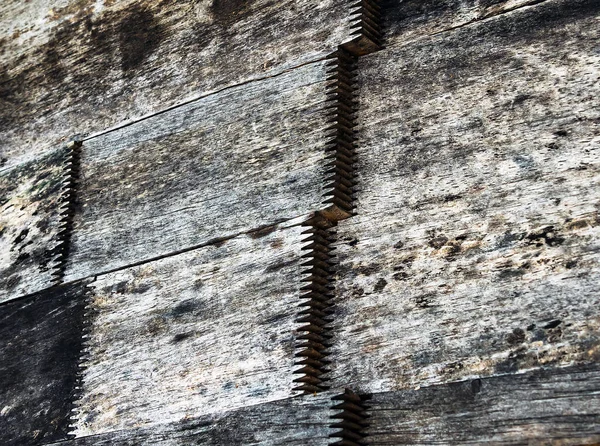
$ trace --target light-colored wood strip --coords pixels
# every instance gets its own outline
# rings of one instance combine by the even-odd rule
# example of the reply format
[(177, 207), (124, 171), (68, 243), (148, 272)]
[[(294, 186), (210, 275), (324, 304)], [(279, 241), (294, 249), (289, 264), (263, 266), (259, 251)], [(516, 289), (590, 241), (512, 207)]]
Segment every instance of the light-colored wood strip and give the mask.
[(247, 446), (303, 446), (308, 445), (323, 446), (331, 444), (330, 435), (338, 430), (330, 428), (331, 404), (331, 396), (328, 392), (322, 394), (291, 398), (243, 407), (235, 410), (199, 416), (173, 423), (160, 424), (149, 427), (135, 428), (80, 438), (54, 444), (53, 446), (148, 446), (152, 445), (169, 446), (186, 446), (192, 444), (208, 444), (216, 446), (242, 445)]
[(203, 244), (213, 239), (228, 237), (316, 211), (325, 208), (326, 179), (330, 161), (326, 152), (328, 120), (326, 70), (327, 62), (320, 62), (305, 66), (279, 76), (226, 90), (127, 127), (84, 142), (81, 157), (81, 179), (78, 189), (79, 210), (75, 215), (70, 257), (64, 279), (68, 281), (108, 271)]
[(89, 309), (92, 319), (83, 366), (82, 389), (74, 424), (75, 436), (85, 436), (149, 425), (180, 421), (184, 419), (294, 396), (295, 342), (302, 273), (301, 247), (302, 227), (292, 226), (238, 237), (175, 256), (101, 276), (94, 283)]
[(597, 51), (599, 3), (591, 1), (550, 1), (409, 45), (393, 47), (360, 60), (360, 92), (357, 215), (339, 224), (336, 318), (333, 325), (332, 385), (356, 387), (360, 391), (384, 391), (531, 369), (544, 366), (594, 362), (600, 357), (600, 318), (597, 285), (600, 278), (598, 196), (599, 189), (600, 58)]

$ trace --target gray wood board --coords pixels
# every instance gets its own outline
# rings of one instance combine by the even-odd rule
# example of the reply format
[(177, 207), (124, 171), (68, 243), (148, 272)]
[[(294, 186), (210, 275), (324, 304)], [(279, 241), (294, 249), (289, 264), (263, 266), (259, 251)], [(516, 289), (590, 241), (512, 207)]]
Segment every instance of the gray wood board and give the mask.
[(323, 446), (331, 444), (330, 436), (336, 429), (330, 429), (331, 402), (329, 393), (323, 393), (247, 406), (235, 410), (196, 417), (173, 423), (158, 424), (151, 427), (123, 430), (56, 443), (53, 446), (146, 446), (150, 445), (173, 446), (186, 446), (192, 444), (222, 446), (238, 445), (251, 446), (257, 445), (266, 446), (284, 445), (295, 446)]
[(84, 303), (82, 286), (70, 286), (49, 290), (0, 305), (0, 444), (7, 446), (36, 445), (66, 439), (74, 395), (82, 337)]
[(295, 335), (303, 274), (301, 263), (301, 226), (291, 226), (237, 237), (224, 242), (102, 276), (94, 282), (89, 308), (92, 315), (89, 333), (86, 338), (82, 392), (77, 404), (74, 435), (82, 436), (154, 424), (179, 421), (186, 418), (289, 397), (295, 394), (294, 371), (300, 367), (294, 365)]
[(52, 285), (52, 274), (56, 256), (51, 252), (58, 242), (60, 194), (64, 177), (64, 163), (66, 155), (65, 149), (58, 149), (37, 160), (20, 164), (0, 173), (0, 302), (38, 291)]
[(387, 45), (391, 46), (404, 44), (457, 28), (520, 8), (539, 3), (546, 0), (439, 0), (433, 1), (411, 0), (384, 0), (384, 26)]
[(335, 50), (341, 43), (351, 40), (351, 5), (356, 1), (342, 0), (254, 0), (250, 1), (214, 0), (115, 0), (100, 2), (93, 0), (66, 0), (53, 3), (51, 8), (45, 0), (4, 0), (0, 5), (0, 157), (8, 165), (33, 156), (76, 135), (89, 135), (227, 87), (260, 78), (268, 77), (296, 66), (320, 59)]
[(543, 366), (593, 362), (600, 358), (600, 328), (598, 284), (600, 278), (599, 149), (600, 96), (598, 38), (600, 3), (593, 1), (550, 1), (405, 46), (393, 47), (359, 60), (360, 90), (357, 215), (339, 224), (336, 316), (333, 323), (332, 384), (364, 391), (385, 391), (530, 369)]
[(370, 427), (366, 430), (369, 445), (474, 445), (486, 444), (495, 445), (579, 445), (600, 443), (600, 366), (595, 365), (537, 370), (519, 375), (508, 375), (453, 383), (418, 389), (374, 394), (369, 402)]
[(171, 253), (310, 213), (324, 207), (328, 162), (325, 149), (327, 142), (326, 63), (316, 62), (275, 77), (229, 89), (126, 127), (86, 141), (83, 145), (81, 159), (81, 179), (78, 189), (79, 211), (75, 214), (71, 254), (64, 280), (74, 280)]

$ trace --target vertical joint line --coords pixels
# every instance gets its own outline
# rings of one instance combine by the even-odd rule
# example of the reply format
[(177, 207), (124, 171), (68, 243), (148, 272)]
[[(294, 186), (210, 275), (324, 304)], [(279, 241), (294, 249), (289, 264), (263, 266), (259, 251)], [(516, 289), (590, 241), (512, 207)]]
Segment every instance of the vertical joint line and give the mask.
[(326, 146), (328, 163), (324, 202), (327, 207), (323, 212), (324, 216), (334, 222), (348, 218), (353, 215), (354, 207), (354, 197), (356, 150), (356, 138), (355, 134), (357, 103), (356, 97), (357, 85), (356, 80), (357, 62), (358, 58), (343, 47), (339, 47), (337, 51), (333, 53), (327, 67), (327, 95), (329, 114), (327, 133), (328, 141)]
[(71, 406), (67, 436), (70, 440), (75, 437), (75, 431), (78, 426), (77, 424), (81, 414), (80, 406), (83, 395), (85, 373), (89, 365), (91, 359), (90, 346), (90, 342), (93, 323), (97, 313), (93, 305), (94, 286), (88, 282), (85, 286), (82, 298), (84, 306), (81, 340), (81, 346), (74, 387), (71, 399)]
[(76, 190), (80, 172), (81, 149), (82, 145), (82, 141), (74, 141), (65, 147), (66, 154), (64, 164), (63, 180), (59, 200), (59, 224), (57, 238), (57, 243), (53, 249), (54, 261), (54, 270), (52, 273), (52, 281), (53, 285), (60, 285), (63, 281), (66, 264), (69, 254), (72, 230), (76, 204)]
[(366, 444), (364, 440), (366, 436), (365, 430), (368, 426), (368, 415), (366, 414), (367, 408), (365, 403), (368, 398), (367, 396), (359, 395), (346, 388), (343, 393), (332, 398), (333, 402), (333, 408), (332, 423), (330, 426), (335, 432), (329, 436), (334, 439), (330, 446), (362, 446)]
[(333, 223), (322, 216), (318, 215), (304, 224), (305, 230), (301, 233), (306, 236), (301, 242), (306, 245), (302, 248), (303, 285), (301, 289), (301, 302), (299, 306), (299, 315), (296, 321), (300, 325), (297, 331), (295, 359), (295, 365), (299, 368), (293, 373), (301, 375), (293, 381), (298, 385), (293, 389), (309, 395), (328, 389), (326, 376), (328, 369), (328, 359), (331, 335), (329, 326), (332, 309), (333, 288), (332, 281), (332, 244), (335, 236)]

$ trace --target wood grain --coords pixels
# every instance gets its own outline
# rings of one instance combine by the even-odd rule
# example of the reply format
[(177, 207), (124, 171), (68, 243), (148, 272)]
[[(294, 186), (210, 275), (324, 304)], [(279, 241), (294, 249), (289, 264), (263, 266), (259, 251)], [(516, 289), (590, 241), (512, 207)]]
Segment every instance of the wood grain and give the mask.
[(52, 285), (52, 275), (56, 257), (53, 249), (58, 242), (57, 235), (60, 229), (60, 195), (64, 173), (64, 161), (67, 149), (58, 149), (36, 160), (20, 164), (0, 173), (0, 302), (39, 291)]
[(294, 67), (323, 58), (343, 43), (353, 39), (351, 7), (355, 0), (325, 0), (317, 2), (306, 0), (187, 0), (183, 1), (163, 0), (66, 0), (49, 5), (45, 0), (7, 0), (0, 5), (0, 140), (2, 162), (10, 165), (32, 157), (75, 136), (87, 136), (231, 86), (277, 74)]
[(465, 381), (418, 389), (374, 394), (370, 400), (368, 439), (369, 445), (477, 445), (483, 444), (500, 445), (579, 445), (600, 443), (600, 369), (597, 364), (592, 366), (580, 366), (537, 370), (520, 375), (509, 375)]
[(77, 366), (81, 350), (84, 302), (82, 285), (51, 289), (16, 301), (7, 302), (0, 305), (0, 444), (7, 446), (36, 445), (66, 439), (77, 377)]
[(384, 0), (383, 11), (386, 45), (393, 46), (406, 44), (419, 39), (427, 39), (445, 31), (458, 28), (524, 7), (536, 4), (546, 0), (440, 0), (432, 1), (410, 0)]
[(389, 48), (359, 60), (360, 90), (357, 216), (340, 223), (338, 230), (337, 310), (332, 330), (336, 335), (331, 357), (333, 386), (354, 386), (360, 391), (385, 391), (526, 370), (543, 366), (595, 362), (600, 356), (600, 323), (597, 284), (600, 279), (598, 193), (600, 189), (598, 125), (600, 121), (598, 31), (599, 3), (592, 1), (550, 1), (408, 45)]
[(86, 346), (87, 356), (84, 360), (83, 391), (78, 406), (74, 434), (84, 436), (160, 423), (176, 422), (186, 418), (229, 410), (263, 402), (287, 398), (294, 395), (295, 348), (298, 310), (303, 273), (301, 266), (302, 226), (272, 228), (99, 277), (94, 284), (89, 310), (93, 316)]
[(242, 445), (247, 446), (259, 445), (264, 446), (304, 446), (308, 444), (316, 446), (323, 446), (331, 444), (329, 436), (339, 430), (330, 427), (331, 406), (330, 393), (291, 398), (243, 407), (235, 410), (199, 416), (173, 423), (158, 424), (150, 427), (135, 428), (80, 438), (54, 444), (53, 446), (146, 446), (150, 445), (173, 446), (186, 446), (192, 444), (204, 444), (218, 446)]
[(317, 62), (272, 78), (223, 91), (124, 128), (86, 141), (83, 145), (81, 157), (81, 180), (78, 188), (79, 210), (75, 215), (70, 257), (64, 278), (68, 281), (97, 274), (178, 251), (310, 213), (325, 207), (326, 179), (329, 163), (325, 149), (328, 143), (326, 62)]

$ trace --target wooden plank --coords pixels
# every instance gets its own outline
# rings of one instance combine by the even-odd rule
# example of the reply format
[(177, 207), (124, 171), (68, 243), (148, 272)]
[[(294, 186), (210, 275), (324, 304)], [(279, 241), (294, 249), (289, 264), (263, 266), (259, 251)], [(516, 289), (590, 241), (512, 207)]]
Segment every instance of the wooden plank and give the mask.
[(69, 286), (45, 291), (28, 297), (0, 305), (0, 443), (7, 446), (16, 445), (34, 445), (66, 439), (73, 396), (75, 389), (83, 323), (82, 286)]
[(230, 86), (275, 75), (291, 68), (321, 59), (352, 38), (355, 17), (351, 16), (353, 0), (281, 0), (224, 1), (123, 0), (100, 2), (93, 0), (65, 0), (49, 6), (45, 0), (7, 0), (0, 5), (0, 62), (4, 69), (0, 73), (0, 157), (9, 165), (34, 156), (76, 135), (87, 136)]
[(263, 402), (287, 398), (295, 394), (295, 330), (300, 326), (295, 321), (299, 313), (301, 278), (301, 226), (281, 227), (241, 236), (227, 241), (99, 277), (93, 285), (94, 289), (89, 307), (93, 316), (85, 347), (89, 355), (84, 359), (83, 390), (79, 400), (74, 432), (77, 437), (153, 424), (179, 421), (185, 418), (229, 410)]
[(272, 224), (325, 208), (326, 176), (331, 161), (327, 156), (328, 131), (326, 93), (326, 62), (318, 62), (269, 79), (229, 89), (124, 128), (87, 141), (83, 144), (81, 160), (81, 180), (78, 187), (79, 211), (75, 217), (71, 256), (66, 272), (66, 280), (73, 280), (111, 270)]
[(579, 366), (546, 370), (542, 369), (520, 375), (511, 375), (465, 381), (418, 389), (374, 394), (370, 401), (368, 437), (368, 445), (429, 445), (434, 444), (457, 445), (485, 444), (504, 445), (545, 445), (552, 444), (569, 445), (600, 444), (600, 368), (597, 364), (592, 366)]
[(330, 435), (338, 430), (330, 428), (331, 404), (331, 396), (328, 392), (322, 394), (291, 398), (243, 407), (235, 410), (196, 417), (179, 422), (160, 424), (151, 427), (137, 428), (78, 438), (65, 442), (55, 443), (54, 446), (102, 446), (106, 445), (133, 446), (159, 445), (164, 446), (186, 446), (192, 444), (208, 444), (216, 446), (245, 445), (250, 446), (258, 445), (265, 446), (285, 445), (290, 446), (304, 446), (308, 444), (318, 446), (331, 444)]
[(537, 4), (544, 0), (440, 0), (432, 1), (410, 0), (385, 0), (384, 25), (386, 37), (386, 45), (393, 46), (405, 44), (453, 29), (458, 28), (523, 7)]
[(599, 156), (600, 89), (597, 76), (600, 60), (597, 50), (600, 3), (593, 1), (551, 1), (406, 46), (392, 47), (359, 60), (360, 91), (357, 215), (339, 224), (336, 316), (331, 330), (337, 334), (332, 351), (332, 384), (369, 392), (393, 390), (555, 365), (594, 362), (600, 357), (600, 323), (597, 284), (600, 279), (598, 193), (600, 189)]
[(37, 160), (21, 164), (5, 171), (0, 174), (0, 302), (39, 291), (52, 285), (56, 256), (53, 249), (59, 242), (58, 236), (61, 221), (59, 213), (61, 201), (60, 195), (64, 176), (64, 164), (67, 154), (66, 149), (59, 149)]

